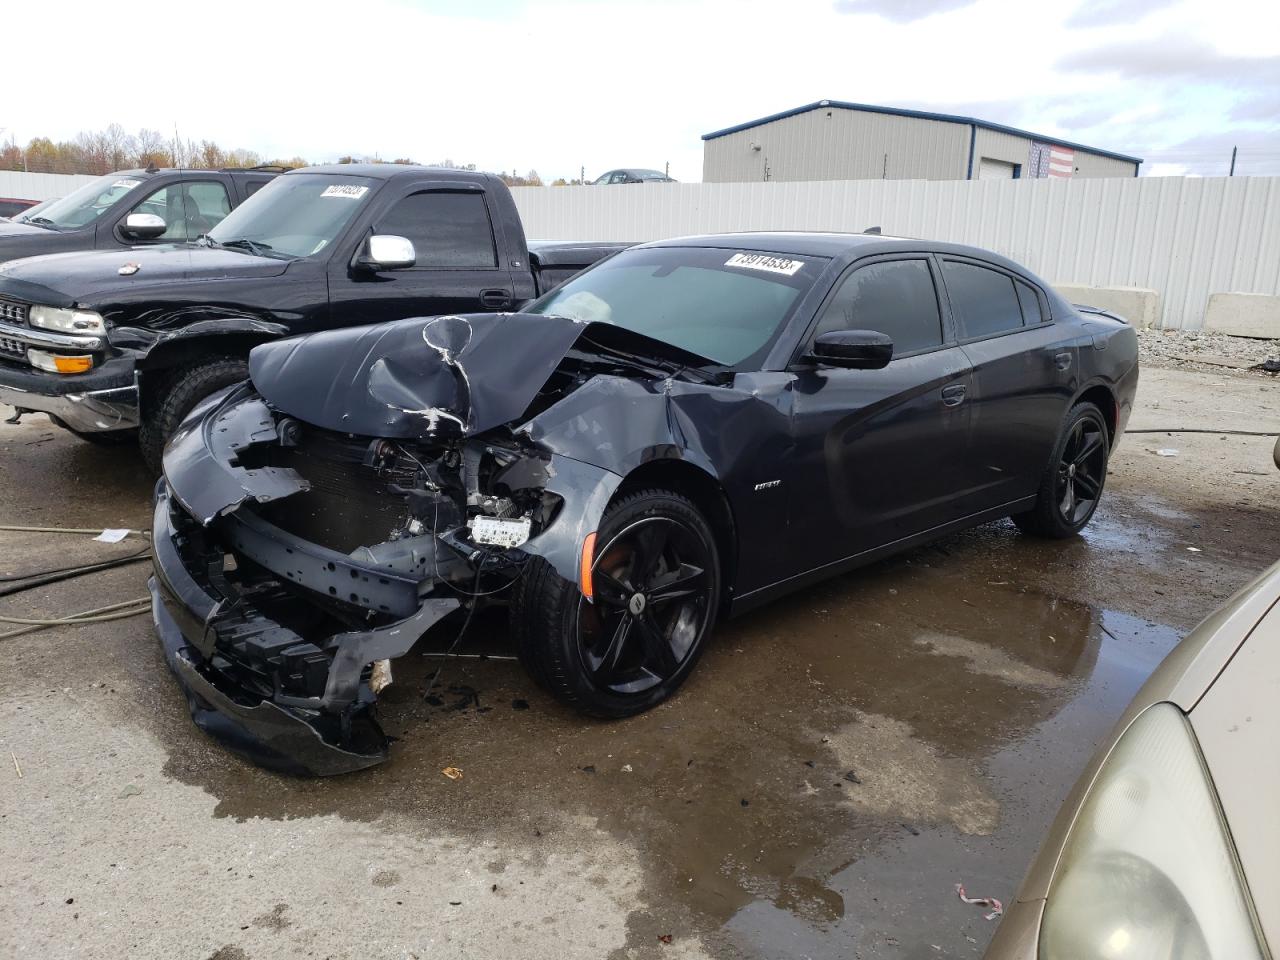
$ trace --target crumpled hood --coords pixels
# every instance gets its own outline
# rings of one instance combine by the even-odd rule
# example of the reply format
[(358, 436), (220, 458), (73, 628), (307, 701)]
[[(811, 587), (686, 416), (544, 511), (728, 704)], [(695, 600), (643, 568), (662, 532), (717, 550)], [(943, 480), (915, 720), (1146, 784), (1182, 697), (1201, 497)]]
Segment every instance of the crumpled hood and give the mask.
[(579, 322), (562, 317), (527, 314), (478, 314), (412, 319), (365, 327), (346, 328), (258, 346), (250, 355), (250, 376), (256, 390), (274, 409), (328, 430), (388, 438), (474, 435), (518, 419), (571, 349), (632, 355), (659, 364), (706, 365), (712, 362), (665, 343), (610, 324)]
[[(243, 252), (190, 245), (159, 245), (107, 251), (87, 251), (52, 254), (13, 261), (0, 265), (0, 278), (53, 289), (74, 301), (92, 306), (95, 299), (109, 298), (111, 294), (182, 280), (204, 280), (269, 277), (282, 275), (289, 261), (251, 255)], [(139, 268), (126, 276), (118, 271), (126, 264), (135, 264)]]

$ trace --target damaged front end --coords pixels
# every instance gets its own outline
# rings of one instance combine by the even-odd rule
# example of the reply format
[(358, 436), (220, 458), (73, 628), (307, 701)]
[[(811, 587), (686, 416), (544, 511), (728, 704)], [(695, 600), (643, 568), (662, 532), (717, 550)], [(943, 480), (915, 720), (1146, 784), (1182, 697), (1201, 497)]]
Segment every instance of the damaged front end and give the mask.
[(184, 686), (196, 723), (232, 749), (265, 766), (320, 776), (357, 770), (385, 760), (389, 747), (372, 709), (393, 661), (455, 610), (502, 599), (532, 556), (541, 557), (570, 582), (577, 582), (582, 546), (622, 478), (607, 470), (545, 450), (514, 426), (595, 374), (590, 361), (565, 362), (584, 326), (560, 318), (488, 315), (384, 325), (269, 345), (252, 354), (251, 381), (214, 396), (195, 410), (170, 444), (155, 501), (153, 610), (169, 665)]

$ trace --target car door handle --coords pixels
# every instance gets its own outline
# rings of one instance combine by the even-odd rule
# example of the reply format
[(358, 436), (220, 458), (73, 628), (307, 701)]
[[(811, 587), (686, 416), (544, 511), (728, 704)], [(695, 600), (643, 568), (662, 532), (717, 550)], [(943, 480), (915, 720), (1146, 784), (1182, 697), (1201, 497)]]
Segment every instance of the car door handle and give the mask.
[(964, 384), (954, 384), (944, 388), (941, 392), (944, 404), (949, 407), (953, 407), (958, 405), (963, 402), (966, 396), (967, 389)]
[(1061, 371), (1066, 371), (1071, 365), (1073, 355), (1069, 352), (1061, 352), (1054, 355), (1053, 359), (1055, 367)]
[(510, 306), (512, 301), (510, 293), (501, 289), (488, 289), (481, 291), (479, 297), (481, 305), (490, 309), (502, 309)]

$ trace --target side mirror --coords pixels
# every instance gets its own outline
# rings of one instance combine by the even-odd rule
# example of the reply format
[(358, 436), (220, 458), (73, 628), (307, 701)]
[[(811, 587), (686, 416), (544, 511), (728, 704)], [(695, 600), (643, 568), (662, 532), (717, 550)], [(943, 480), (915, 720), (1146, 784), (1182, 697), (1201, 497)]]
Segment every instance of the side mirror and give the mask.
[(866, 330), (838, 330), (820, 334), (814, 341), (808, 356), (822, 364), (857, 369), (881, 369), (891, 361), (893, 354), (893, 343), (890, 337), (882, 333)]
[(144, 213), (130, 213), (126, 217), (120, 231), (127, 239), (144, 240), (157, 239), (165, 233), (168, 227), (164, 219), (156, 214)]
[(357, 257), (355, 265), (368, 270), (379, 271), (401, 269), (412, 267), (416, 262), (416, 253), (411, 241), (404, 237), (393, 235), (374, 235), (367, 240), (363, 253)]

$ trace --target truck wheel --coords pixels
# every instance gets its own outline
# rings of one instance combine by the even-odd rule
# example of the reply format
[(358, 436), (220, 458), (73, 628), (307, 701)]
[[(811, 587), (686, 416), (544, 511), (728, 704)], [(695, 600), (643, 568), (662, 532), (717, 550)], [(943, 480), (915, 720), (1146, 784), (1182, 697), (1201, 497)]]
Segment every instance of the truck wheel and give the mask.
[(248, 362), (242, 358), (221, 356), (182, 366), (166, 372), (149, 399), (144, 402), (138, 436), (144, 462), (155, 475), (161, 472), (164, 446), (189, 412), (204, 398), (221, 389), (244, 380), (248, 377)]
[(575, 584), (564, 579), (541, 558), (531, 558), (513, 597), (511, 615), (519, 657), (537, 681), (562, 701), (594, 717), (619, 718), (643, 712), (671, 696), (691, 673), (713, 628), (720, 594), (720, 565), (712, 531), (690, 500), (666, 490), (649, 489), (630, 493), (615, 501), (606, 512), (599, 530), (593, 567), (594, 601), (586, 601)]
[(1075, 535), (1089, 522), (1100, 501), (1106, 477), (1109, 454), (1109, 437), (1105, 421), (1099, 408), (1091, 403), (1081, 403), (1071, 408), (1065, 420), (1049, 463), (1042, 477), (1036, 503), (1032, 509), (1011, 518), (1023, 533), (1059, 540)]

